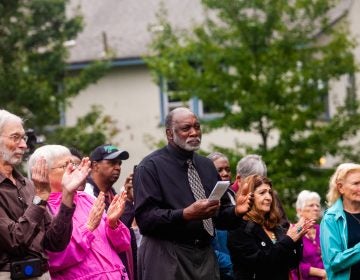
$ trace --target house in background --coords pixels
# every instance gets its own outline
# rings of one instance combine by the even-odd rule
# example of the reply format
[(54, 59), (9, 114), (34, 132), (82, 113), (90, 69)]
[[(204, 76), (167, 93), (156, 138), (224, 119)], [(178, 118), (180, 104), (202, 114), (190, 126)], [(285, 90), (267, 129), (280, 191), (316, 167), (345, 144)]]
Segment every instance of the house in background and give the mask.
[[(154, 81), (142, 58), (147, 54), (152, 31), (161, 30), (161, 26), (156, 25), (157, 21), (156, 15), (162, 2), (168, 13), (168, 18), (174, 27), (185, 28), (202, 21), (204, 14), (200, 0), (106, 0), (102, 1), (88, 0), (71, 0), (68, 7), (69, 14), (79, 11), (84, 18), (85, 28), (70, 48), (69, 68), (74, 71), (84, 67), (94, 60), (102, 58), (105, 51), (109, 49), (115, 53), (111, 70), (95, 84), (88, 87), (72, 100), (65, 113), (65, 125), (74, 125), (78, 117), (85, 115), (90, 109), (92, 104), (101, 105), (105, 114), (110, 115), (117, 123), (117, 127), (120, 131), (113, 142), (130, 153), (130, 158), (123, 165), (122, 175), (118, 183), (123, 184), (126, 175), (131, 172), (134, 165), (155, 148), (153, 143), (166, 139), (163, 124), (164, 119), (169, 110), (179, 104), (169, 100), (165, 90), (157, 85)], [(203, 136), (202, 148), (210, 151), (211, 144), (227, 147), (233, 147), (238, 143), (253, 145), (261, 142), (260, 138), (254, 134), (236, 131), (229, 129), (219, 129)], [(342, 0), (331, 15), (333, 23), (345, 18), (349, 21), (352, 34), (356, 36), (360, 34), (360, 19), (357, 15), (360, 11), (360, 1), (348, 0)], [(348, 87), (354, 87), (353, 78), (345, 77), (340, 82), (334, 83), (329, 98), (329, 112), (330, 116), (336, 109), (336, 105), (342, 103)], [(205, 114), (201, 100), (190, 100), (187, 105), (201, 116)], [(360, 61), (360, 48), (358, 46), (355, 56)]]

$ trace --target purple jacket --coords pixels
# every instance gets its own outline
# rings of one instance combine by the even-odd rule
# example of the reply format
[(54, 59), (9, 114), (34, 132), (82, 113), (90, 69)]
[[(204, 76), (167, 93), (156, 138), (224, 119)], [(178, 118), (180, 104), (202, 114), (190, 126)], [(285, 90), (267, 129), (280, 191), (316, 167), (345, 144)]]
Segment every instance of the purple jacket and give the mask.
[[(321, 268), (319, 269), (324, 269), (324, 267), (321, 256), (320, 241), (320, 226), (317, 224), (313, 226), (316, 230), (316, 235), (315, 240), (309, 239), (306, 235), (302, 237), (303, 247), (303, 255), (300, 261), (299, 268), (299, 272), (301, 275), (301, 280), (318, 280), (322, 278), (308, 275), (310, 271), (310, 267)], [(296, 280), (300, 278), (294, 270), (292, 273), (292, 279)]]

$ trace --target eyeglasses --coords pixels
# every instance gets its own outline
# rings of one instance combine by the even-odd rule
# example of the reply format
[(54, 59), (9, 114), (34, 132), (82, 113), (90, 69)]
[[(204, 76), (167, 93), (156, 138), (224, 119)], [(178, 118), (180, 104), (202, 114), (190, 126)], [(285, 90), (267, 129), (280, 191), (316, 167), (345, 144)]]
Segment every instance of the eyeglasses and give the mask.
[(0, 136), (9, 138), (10, 139), (15, 143), (18, 144), (22, 141), (20, 140), (24, 140), (25, 142), (26, 143), (28, 139), (28, 136), (25, 134), (26, 135), (14, 134), (12, 135), (0, 135)]
[(77, 163), (70, 161), (71, 162), (67, 162), (62, 165), (56, 167), (50, 168), (52, 169), (56, 169), (60, 168), (64, 170), (65, 170), (68, 165), (68, 164), (72, 164), (72, 166), (76, 168), (77, 167), (79, 166), (79, 163)]

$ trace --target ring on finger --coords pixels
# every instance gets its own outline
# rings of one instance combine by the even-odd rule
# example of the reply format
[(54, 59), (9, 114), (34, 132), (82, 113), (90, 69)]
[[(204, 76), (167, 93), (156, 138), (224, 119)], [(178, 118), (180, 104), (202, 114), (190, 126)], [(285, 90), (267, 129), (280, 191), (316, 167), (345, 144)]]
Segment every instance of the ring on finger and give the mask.
[(303, 229), (302, 226), (298, 226), (296, 230), (297, 233), (299, 234), (302, 230)]

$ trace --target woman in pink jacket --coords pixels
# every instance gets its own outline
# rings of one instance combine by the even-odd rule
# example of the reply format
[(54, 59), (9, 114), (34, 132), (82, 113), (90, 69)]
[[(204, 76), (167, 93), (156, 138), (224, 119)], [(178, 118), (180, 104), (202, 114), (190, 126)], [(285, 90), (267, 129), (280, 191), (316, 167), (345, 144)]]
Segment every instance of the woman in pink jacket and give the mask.
[[(117, 254), (130, 248), (130, 234), (128, 228), (118, 220), (124, 211), (126, 197), (125, 193), (115, 196), (105, 215), (104, 193), (101, 193), (96, 200), (91, 196), (83, 192), (79, 191), (73, 200), (76, 205), (76, 209), (73, 218), (73, 231), (70, 243), (64, 251), (60, 252), (48, 252), (51, 278), (56, 280), (85, 279), (93, 280), (108, 279), (129, 279), (125, 268)], [(49, 211), (55, 215), (59, 210), (61, 199), (61, 182), (62, 176), (66, 168), (77, 168), (73, 162), (71, 153), (66, 147), (58, 145), (46, 145), (37, 149), (30, 158), (28, 166), (29, 171), (38, 158), (44, 157), (49, 166), (49, 177), (51, 192), (47, 206)]]

